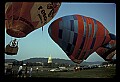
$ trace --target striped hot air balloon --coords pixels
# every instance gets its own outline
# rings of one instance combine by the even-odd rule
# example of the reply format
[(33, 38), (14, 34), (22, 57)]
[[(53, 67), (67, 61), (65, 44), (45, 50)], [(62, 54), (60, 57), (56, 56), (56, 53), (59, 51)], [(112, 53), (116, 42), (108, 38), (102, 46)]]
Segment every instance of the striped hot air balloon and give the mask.
[[(59, 18), (52, 22), (49, 27), (48, 31), (50, 36), (62, 49), (73, 62), (80, 63), (84, 60), (88, 58), (90, 54), (91, 54), (97, 50), (98, 48), (107, 44), (109, 44), (109, 43), (111, 40), (110, 34), (108, 30), (103, 26), (103, 24), (96, 20), (92, 18), (76, 14), (74, 15), (70, 15)], [(101, 54), (100, 52), (99, 54)]]
[(111, 40), (109, 41), (110, 42), (100, 47), (96, 50), (96, 53), (101, 56), (104, 60), (108, 61), (112, 61), (113, 56), (116, 54), (116, 36), (110, 33)]

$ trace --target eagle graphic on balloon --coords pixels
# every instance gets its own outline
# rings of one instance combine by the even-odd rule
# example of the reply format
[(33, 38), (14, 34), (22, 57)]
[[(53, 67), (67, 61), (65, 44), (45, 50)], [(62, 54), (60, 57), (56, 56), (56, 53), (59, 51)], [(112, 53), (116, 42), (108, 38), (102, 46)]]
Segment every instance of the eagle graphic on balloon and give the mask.
[[(116, 36), (108, 31), (101, 22), (93, 18), (77, 14), (72, 14), (74, 15), (69, 15), (61, 17), (53, 21), (50, 25), (48, 29), (48, 32), (51, 38), (54, 42), (60, 46), (60, 47), (72, 61), (79, 64), (84, 60), (86, 60), (94, 51), (106, 61), (112, 61), (113, 56), (116, 54)], [(7, 34), (11, 36), (11, 37), (20, 38), (25, 37), (30, 33), (35, 30), (42, 27), (50, 21), (55, 16), (61, 5), (61, 2), (7, 2), (5, 5), (5, 25)], [(18, 46), (11, 46), (10, 43), (6, 46), (5, 51), (5, 53), (8, 55), (16, 55), (18, 50)]]

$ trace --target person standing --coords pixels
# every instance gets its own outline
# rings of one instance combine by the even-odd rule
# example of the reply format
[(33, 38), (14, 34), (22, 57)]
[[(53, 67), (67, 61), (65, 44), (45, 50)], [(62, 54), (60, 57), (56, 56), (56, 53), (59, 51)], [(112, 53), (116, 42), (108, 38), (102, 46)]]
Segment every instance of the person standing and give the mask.
[(28, 76), (27, 75), (27, 65), (25, 69), (25, 73), (24, 77)]
[(20, 66), (18, 70), (18, 76), (16, 77), (22, 77), (22, 66)]
[(32, 75), (32, 66), (30, 69), (30, 76), (29, 77), (33, 76)]
[(12, 47), (17, 47), (18, 46), (18, 42), (17, 39), (15, 39), (10, 42), (10, 43)]

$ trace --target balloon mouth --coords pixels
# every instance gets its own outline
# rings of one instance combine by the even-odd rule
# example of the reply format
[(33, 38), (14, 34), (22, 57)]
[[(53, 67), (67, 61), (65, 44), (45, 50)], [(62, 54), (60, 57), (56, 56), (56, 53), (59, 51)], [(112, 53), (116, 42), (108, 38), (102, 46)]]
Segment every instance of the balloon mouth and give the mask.
[(17, 29), (7, 29), (6, 31), (8, 35), (13, 36), (11, 37), (21, 38), (26, 36), (27, 35), (23, 32)]
[(8, 27), (6, 31), (8, 35), (12, 36), (13, 37), (20, 38), (24, 37), (28, 34), (34, 30), (34, 27), (33, 27), (26, 23), (21, 21), (14, 21), (13, 23), (14, 24), (9, 27), (9, 29)]

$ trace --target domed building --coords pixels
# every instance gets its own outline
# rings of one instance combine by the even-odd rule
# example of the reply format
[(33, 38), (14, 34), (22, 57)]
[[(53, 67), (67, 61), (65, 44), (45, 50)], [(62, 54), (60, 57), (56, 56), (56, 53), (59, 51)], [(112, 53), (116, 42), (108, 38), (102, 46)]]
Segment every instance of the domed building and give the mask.
[(52, 63), (52, 58), (50, 54), (50, 57), (48, 59), (48, 63)]

